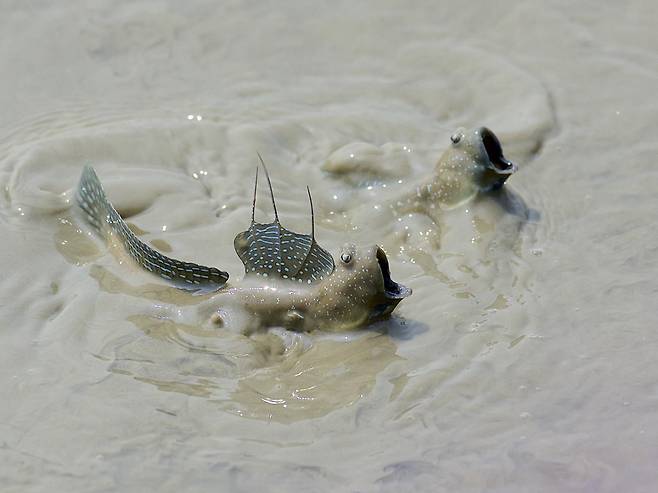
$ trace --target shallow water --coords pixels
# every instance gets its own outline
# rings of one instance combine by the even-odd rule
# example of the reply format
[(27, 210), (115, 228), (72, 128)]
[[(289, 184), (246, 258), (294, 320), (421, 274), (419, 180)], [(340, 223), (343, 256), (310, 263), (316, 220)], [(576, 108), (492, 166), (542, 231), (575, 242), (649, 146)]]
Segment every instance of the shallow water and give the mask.
[[(655, 491), (658, 480), (658, 349), (656, 295), (658, 183), (655, 91), (658, 86), (658, 9), (651, 1), (613, 5), (563, 2), (404, 4), (392, 2), (328, 3), (311, 7), (306, 3), (180, 2), (5, 2), (0, 5), (0, 108), (0, 269), (0, 347), (0, 483), (3, 491), (252, 491), (258, 487), (277, 491)], [(206, 328), (195, 316), (200, 298), (181, 293), (130, 267), (117, 252), (89, 234), (69, 204), (83, 164), (94, 164), (113, 202), (142, 239), (177, 257), (223, 268), (239, 279), (243, 269), (232, 247), (233, 236), (248, 225), (256, 150), (268, 161), (283, 223), (298, 232), (310, 229), (305, 184), (314, 191), (319, 242), (334, 253), (347, 238), (386, 246), (394, 279), (415, 289), (389, 320), (355, 333), (270, 333), (247, 337)], [(420, 234), (435, 226), (422, 217), (407, 218), (404, 232), (375, 221), (349, 230), (342, 215), (361, 203), (376, 205), (385, 193), (429, 172), (457, 126), (491, 126), (520, 170), (501, 192), (444, 214), (437, 244)], [(375, 173), (337, 177), (322, 170), (328, 159), (345, 159), (344, 148), (369, 150), (364, 162)], [(263, 194), (257, 213), (262, 220), (272, 213)]]

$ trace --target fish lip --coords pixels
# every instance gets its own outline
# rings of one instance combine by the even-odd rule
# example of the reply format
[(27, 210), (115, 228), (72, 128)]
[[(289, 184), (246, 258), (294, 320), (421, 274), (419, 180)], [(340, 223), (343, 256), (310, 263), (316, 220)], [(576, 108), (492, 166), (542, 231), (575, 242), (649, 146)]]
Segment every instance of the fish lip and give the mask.
[(489, 168), (501, 175), (510, 175), (517, 171), (517, 165), (504, 157), (502, 147), (498, 138), (492, 131), (485, 127), (481, 127), (480, 134), (483, 146), (489, 161)]
[(393, 281), (390, 275), (390, 270), (388, 261), (385, 252), (379, 247), (377, 247), (376, 257), (381, 271), (384, 284), (384, 293), (387, 300), (397, 303), (412, 294), (412, 290), (408, 287)]

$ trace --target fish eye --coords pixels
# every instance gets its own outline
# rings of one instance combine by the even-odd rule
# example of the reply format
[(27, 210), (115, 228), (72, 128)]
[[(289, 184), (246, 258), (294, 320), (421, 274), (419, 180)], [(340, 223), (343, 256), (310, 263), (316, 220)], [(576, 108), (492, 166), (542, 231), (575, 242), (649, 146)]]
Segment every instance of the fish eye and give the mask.
[(344, 253), (342, 254), (341, 255), (341, 261), (345, 263), (346, 264), (350, 262), (352, 258), (352, 256), (348, 253)]
[(463, 136), (463, 134), (459, 132), (458, 132), (454, 134), (453, 134), (450, 138), (453, 144), (456, 144), (460, 142)]

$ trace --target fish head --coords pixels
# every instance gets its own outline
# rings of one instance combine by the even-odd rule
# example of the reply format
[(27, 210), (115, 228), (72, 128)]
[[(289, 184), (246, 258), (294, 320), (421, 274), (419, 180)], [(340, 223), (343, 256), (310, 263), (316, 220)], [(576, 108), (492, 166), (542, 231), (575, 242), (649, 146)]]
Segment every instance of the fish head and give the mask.
[(451, 137), (451, 144), (441, 157), (437, 165), (437, 172), (447, 171), (454, 174), (456, 172), (473, 181), (474, 185), (481, 191), (495, 190), (501, 188), (510, 175), (517, 171), (517, 166), (505, 157), (499, 139), (488, 127), (480, 127), (469, 130), (460, 127)]
[(348, 243), (341, 248), (340, 255), (336, 262), (336, 267), (333, 273), (326, 279), (325, 292), (329, 294), (328, 300), (331, 310), (342, 322), (342, 326), (346, 328), (352, 327), (384, 318), (391, 314), (400, 301), (413, 293), (411, 289), (392, 280), (386, 254), (379, 246), (359, 247)]

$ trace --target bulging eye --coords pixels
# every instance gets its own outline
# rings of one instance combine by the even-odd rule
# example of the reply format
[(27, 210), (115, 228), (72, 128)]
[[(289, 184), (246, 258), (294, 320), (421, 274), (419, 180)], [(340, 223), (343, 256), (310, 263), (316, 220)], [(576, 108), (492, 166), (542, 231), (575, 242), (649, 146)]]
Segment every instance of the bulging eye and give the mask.
[(463, 134), (459, 132), (458, 132), (454, 134), (453, 134), (450, 138), (453, 144), (456, 144), (460, 142), (463, 136)]
[(342, 254), (341, 255), (341, 261), (345, 263), (345, 264), (349, 263), (352, 259), (352, 256), (348, 253), (344, 253)]

